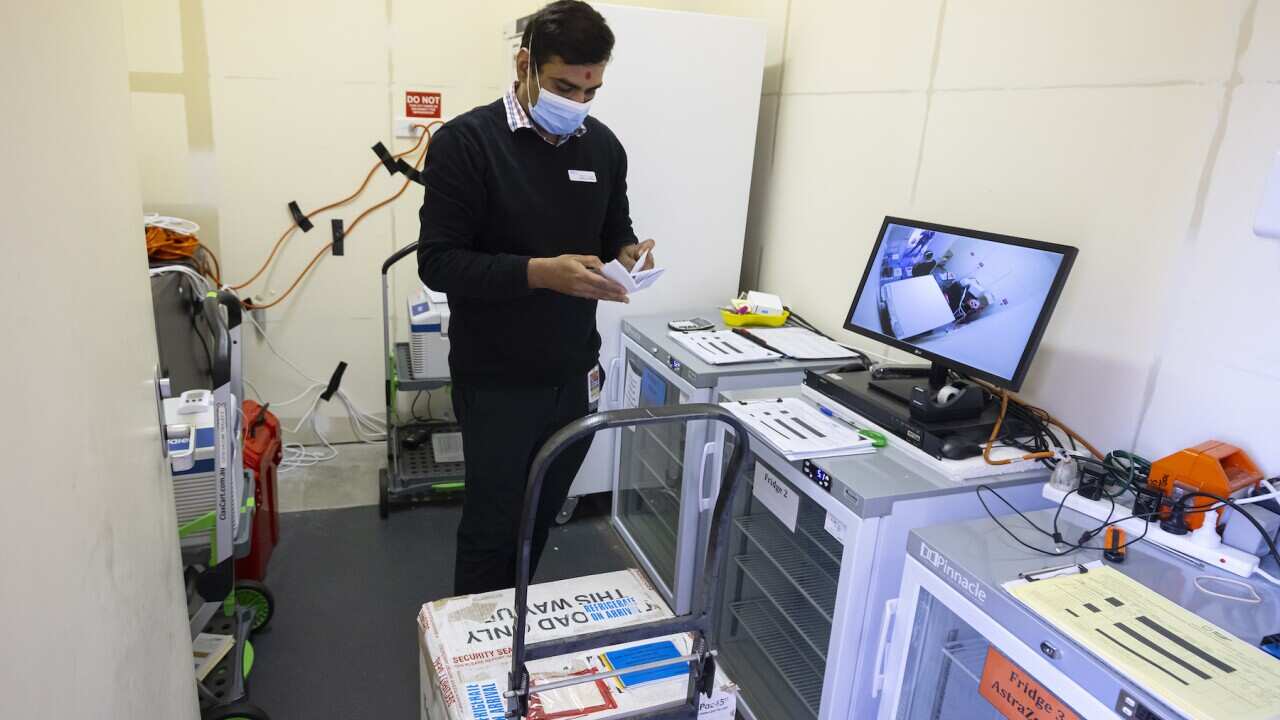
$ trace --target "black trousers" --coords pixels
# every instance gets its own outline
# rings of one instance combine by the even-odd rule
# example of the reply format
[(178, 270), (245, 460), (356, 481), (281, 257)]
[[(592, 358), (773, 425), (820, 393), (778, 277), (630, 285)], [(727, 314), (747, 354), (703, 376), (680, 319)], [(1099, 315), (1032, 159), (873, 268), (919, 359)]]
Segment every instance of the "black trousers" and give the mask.
[[(466, 469), (463, 513), (457, 534), (454, 594), (473, 594), (514, 587), (516, 578), (517, 538), (529, 469), (535, 454), (555, 431), (588, 413), (587, 377), (558, 387), (506, 388), (478, 387), (457, 383), (453, 386), (453, 405), (462, 429)], [(536, 518), (532, 551), (532, 571), (536, 569), (551, 526), (591, 445), (590, 437), (565, 450), (550, 467), (544, 483)]]

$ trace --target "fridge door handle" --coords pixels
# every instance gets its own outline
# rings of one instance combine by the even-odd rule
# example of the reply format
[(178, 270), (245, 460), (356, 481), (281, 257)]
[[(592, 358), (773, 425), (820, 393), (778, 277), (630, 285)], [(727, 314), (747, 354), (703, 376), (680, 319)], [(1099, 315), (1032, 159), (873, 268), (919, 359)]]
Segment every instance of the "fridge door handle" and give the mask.
[(616, 371), (622, 360), (621, 356), (609, 359), (606, 381), (608, 385), (612, 380), (610, 398), (610, 408), (615, 409), (619, 407), (619, 403), (621, 399), (621, 388), (623, 384), (618, 378)]
[(871, 692), (873, 698), (879, 697), (883, 689), (886, 676), (884, 665), (885, 665), (891, 624), (897, 609), (898, 600), (894, 598), (886, 601), (878, 636), (876, 656), (874, 666), (874, 674)]
[[(699, 464), (698, 491), (699, 508), (700, 512), (705, 512), (714, 506), (714, 498), (707, 499), (706, 495), (705, 480), (708, 475), (707, 470), (707, 464), (709, 459), (715, 457), (717, 444), (714, 440), (704, 445)], [(718, 477), (718, 472), (713, 475)]]

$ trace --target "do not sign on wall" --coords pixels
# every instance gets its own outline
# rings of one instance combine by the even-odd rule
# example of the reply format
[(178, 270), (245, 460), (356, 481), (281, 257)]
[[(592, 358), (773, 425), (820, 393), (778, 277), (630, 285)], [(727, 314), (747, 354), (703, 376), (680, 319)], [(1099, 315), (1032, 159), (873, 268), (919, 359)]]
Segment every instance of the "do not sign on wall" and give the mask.
[(423, 118), (438, 119), (442, 117), (442, 95), (438, 92), (405, 91), (405, 115), (410, 118)]

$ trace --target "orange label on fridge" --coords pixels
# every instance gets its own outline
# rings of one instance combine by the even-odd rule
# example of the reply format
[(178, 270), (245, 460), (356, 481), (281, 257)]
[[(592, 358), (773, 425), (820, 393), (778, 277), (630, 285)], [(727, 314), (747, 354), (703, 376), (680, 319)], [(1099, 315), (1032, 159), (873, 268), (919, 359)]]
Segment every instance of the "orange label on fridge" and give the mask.
[(980, 694), (1009, 720), (1080, 720), (1079, 716), (1071, 710), (1058, 698), (1035, 679), (993, 647), (988, 650), (980, 685)]

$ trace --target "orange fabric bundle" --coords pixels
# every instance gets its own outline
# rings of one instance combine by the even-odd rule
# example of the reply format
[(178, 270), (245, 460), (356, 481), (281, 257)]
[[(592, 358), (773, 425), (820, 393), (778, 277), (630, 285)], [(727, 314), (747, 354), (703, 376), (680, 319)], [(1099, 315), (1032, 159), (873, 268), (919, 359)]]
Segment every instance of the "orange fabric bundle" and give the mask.
[(215, 255), (200, 243), (196, 236), (180, 233), (164, 227), (151, 225), (146, 227), (145, 232), (147, 251), (149, 260), (167, 262), (192, 260), (200, 273), (210, 278), (216, 285), (220, 285), (220, 265)]

